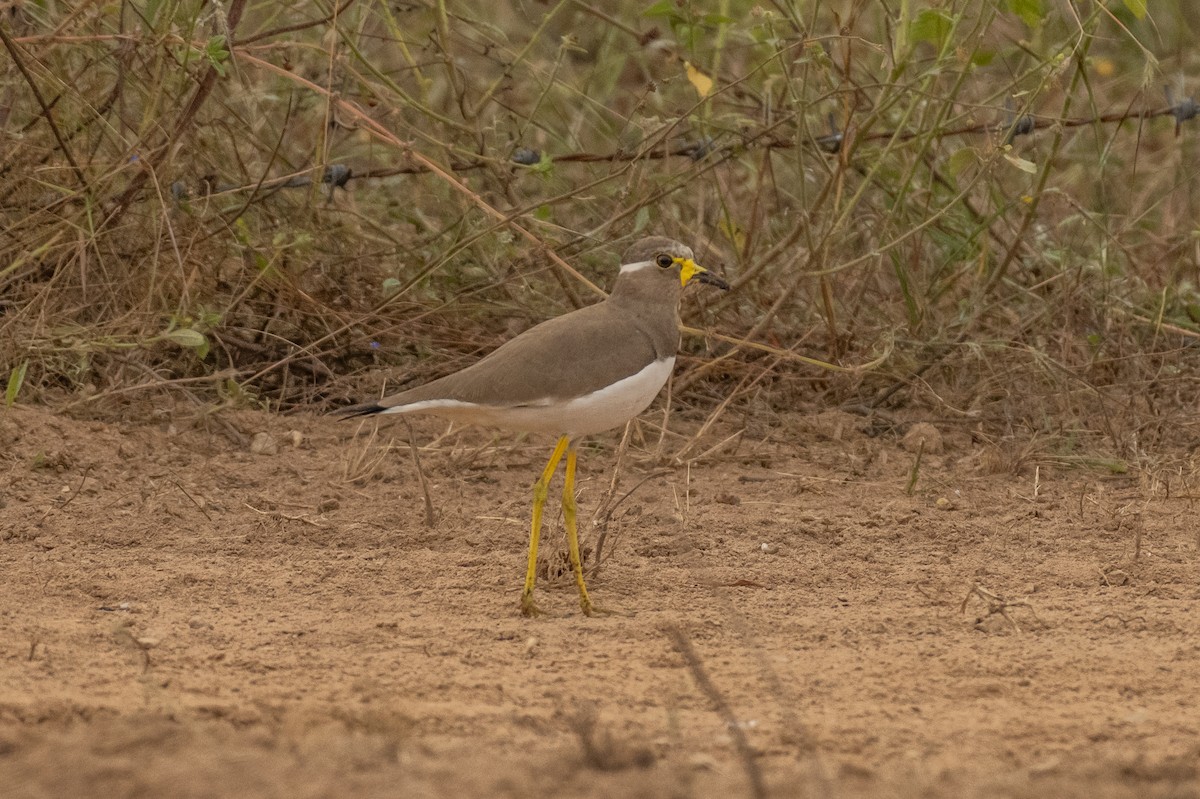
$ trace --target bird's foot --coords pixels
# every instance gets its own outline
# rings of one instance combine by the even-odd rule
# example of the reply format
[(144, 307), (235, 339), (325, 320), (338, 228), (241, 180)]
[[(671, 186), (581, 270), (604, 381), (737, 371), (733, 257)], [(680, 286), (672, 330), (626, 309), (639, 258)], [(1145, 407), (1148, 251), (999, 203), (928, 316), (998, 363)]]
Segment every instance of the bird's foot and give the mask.
[(544, 615), (543, 611), (538, 607), (534, 601), (531, 593), (529, 594), (522, 594), (520, 605), (522, 615), (529, 618), (535, 618)]
[(613, 611), (598, 606), (591, 602), (589, 598), (583, 597), (580, 601), (581, 608), (584, 614), (589, 617), (606, 616), (615, 615)]

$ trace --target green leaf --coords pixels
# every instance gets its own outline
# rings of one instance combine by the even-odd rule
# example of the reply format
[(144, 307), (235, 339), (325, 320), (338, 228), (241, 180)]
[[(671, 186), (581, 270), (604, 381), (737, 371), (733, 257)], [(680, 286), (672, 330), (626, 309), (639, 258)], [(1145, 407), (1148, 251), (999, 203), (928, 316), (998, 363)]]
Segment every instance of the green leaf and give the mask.
[(914, 329), (919, 326), (922, 315), (919, 303), (913, 292), (911, 281), (907, 270), (898, 258), (893, 257), (892, 262), (894, 271), (898, 279), (899, 285), (904, 301), (910, 327)]
[(147, 26), (153, 30), (160, 11), (163, 5), (163, 0), (148, 0), (144, 7), (141, 15)]
[(1005, 0), (1009, 11), (1017, 16), (1030, 28), (1035, 28), (1039, 26), (1046, 16), (1043, 0)]
[(1123, 0), (1125, 7), (1139, 20), (1145, 19), (1147, 11), (1148, 0)]
[(973, 52), (970, 58), (971, 65), (985, 67), (992, 63), (996, 55), (995, 51), (991, 50), (981, 49)]
[(951, 156), (948, 163), (948, 171), (951, 177), (957, 179), (958, 175), (968, 166), (979, 162), (979, 158), (978, 154), (974, 148), (966, 147), (962, 147), (954, 152)]
[(537, 164), (533, 165), (531, 168), (534, 172), (545, 175), (551, 173), (554, 168), (554, 162), (548, 153), (543, 152)]
[(394, 277), (389, 277), (382, 282), (382, 290), (385, 297), (389, 297), (395, 294), (401, 287), (401, 281)]
[(234, 221), (233, 230), (235, 237), (239, 244), (246, 245), (250, 245), (250, 230), (248, 225), (243, 217), (240, 216)]
[(5, 401), (6, 407), (12, 407), (15, 403), (17, 397), (22, 386), (28, 368), (29, 360), (25, 361), (13, 369), (10, 375), (7, 385), (5, 395)]
[(672, 22), (679, 22), (684, 21), (674, 0), (661, 0), (642, 12), (642, 15), (646, 17), (659, 17), (664, 18)]
[(225, 77), (227, 63), (229, 56), (229, 52), (225, 45), (225, 35), (215, 35), (210, 38), (207, 43), (205, 48), (204, 55), (214, 69), (221, 77)]
[(925, 41), (941, 48), (954, 27), (954, 19), (939, 9), (924, 9), (909, 25), (909, 38), (913, 41)]
[(167, 332), (161, 337), (182, 347), (195, 349), (208, 348), (208, 339), (200, 332), (189, 328), (178, 328)]
[(648, 207), (643, 206), (635, 213), (634, 226), (634, 232), (639, 233), (645, 230), (650, 223), (650, 212)]

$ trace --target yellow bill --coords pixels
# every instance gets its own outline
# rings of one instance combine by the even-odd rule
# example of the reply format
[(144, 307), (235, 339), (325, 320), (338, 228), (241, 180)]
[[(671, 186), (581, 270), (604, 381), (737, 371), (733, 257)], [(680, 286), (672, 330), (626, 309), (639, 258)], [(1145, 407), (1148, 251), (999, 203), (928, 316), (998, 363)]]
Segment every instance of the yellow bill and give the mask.
[(688, 258), (677, 257), (673, 260), (681, 266), (680, 276), (681, 286), (686, 286), (694, 277), (703, 283), (713, 285), (723, 290), (728, 290), (729, 286), (726, 282)]

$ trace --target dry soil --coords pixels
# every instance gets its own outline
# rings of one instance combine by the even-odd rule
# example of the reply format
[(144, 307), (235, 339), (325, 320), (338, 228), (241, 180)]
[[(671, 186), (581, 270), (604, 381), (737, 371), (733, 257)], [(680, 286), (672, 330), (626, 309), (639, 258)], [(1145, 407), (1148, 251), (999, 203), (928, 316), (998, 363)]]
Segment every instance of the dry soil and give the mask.
[[(236, 412), (202, 414), (181, 406), (146, 421), (89, 421), (21, 407), (0, 414), (0, 795), (7, 797), (171, 797), (752, 796), (757, 778), (774, 797), (1200, 797), (1200, 632), (1196, 511), (1187, 467), (1168, 479), (1015, 462), (961, 429), (930, 431), (916, 484), (907, 492), (916, 445), (837, 412), (785, 418), (753, 435), (730, 429), (697, 442), (683, 460), (717, 444), (715, 453), (689, 467), (663, 458), (685, 447), (685, 437), (657, 440), (649, 424), (619, 466), (621, 497), (609, 521), (592, 595), (611, 615), (585, 619), (562, 567), (561, 527), (553, 490), (539, 600), (547, 615), (528, 620), (517, 613), (528, 531), (528, 488), (553, 443), (416, 425), (437, 521), (430, 528), (404, 425), (371, 429), (315, 417)], [(617, 465), (616, 435), (583, 449), (580, 495), (592, 564), (599, 528), (590, 523)]]

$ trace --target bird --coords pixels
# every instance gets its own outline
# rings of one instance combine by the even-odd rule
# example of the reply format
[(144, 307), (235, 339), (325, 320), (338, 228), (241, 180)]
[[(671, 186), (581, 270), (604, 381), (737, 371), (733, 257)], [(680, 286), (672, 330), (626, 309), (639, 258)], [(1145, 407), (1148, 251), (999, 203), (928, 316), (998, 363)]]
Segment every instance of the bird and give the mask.
[(472, 365), (414, 388), (333, 412), (345, 418), (393, 414), (426, 414), (460, 422), (530, 433), (555, 434), (559, 439), (533, 488), (532, 514), (525, 581), (519, 607), (525, 617), (542, 614), (534, 599), (538, 548), (548, 487), (565, 455), (566, 459), (562, 506), (570, 562), (584, 615), (597, 614), (583, 576), (576, 524), (575, 480), (577, 465), (577, 442), (583, 437), (624, 425), (651, 405), (672, 372), (680, 342), (679, 306), (683, 289), (694, 281), (728, 291), (727, 282), (696, 263), (692, 248), (670, 238), (653, 235), (636, 241), (626, 250), (610, 294), (600, 301), (542, 322), (505, 343)]

